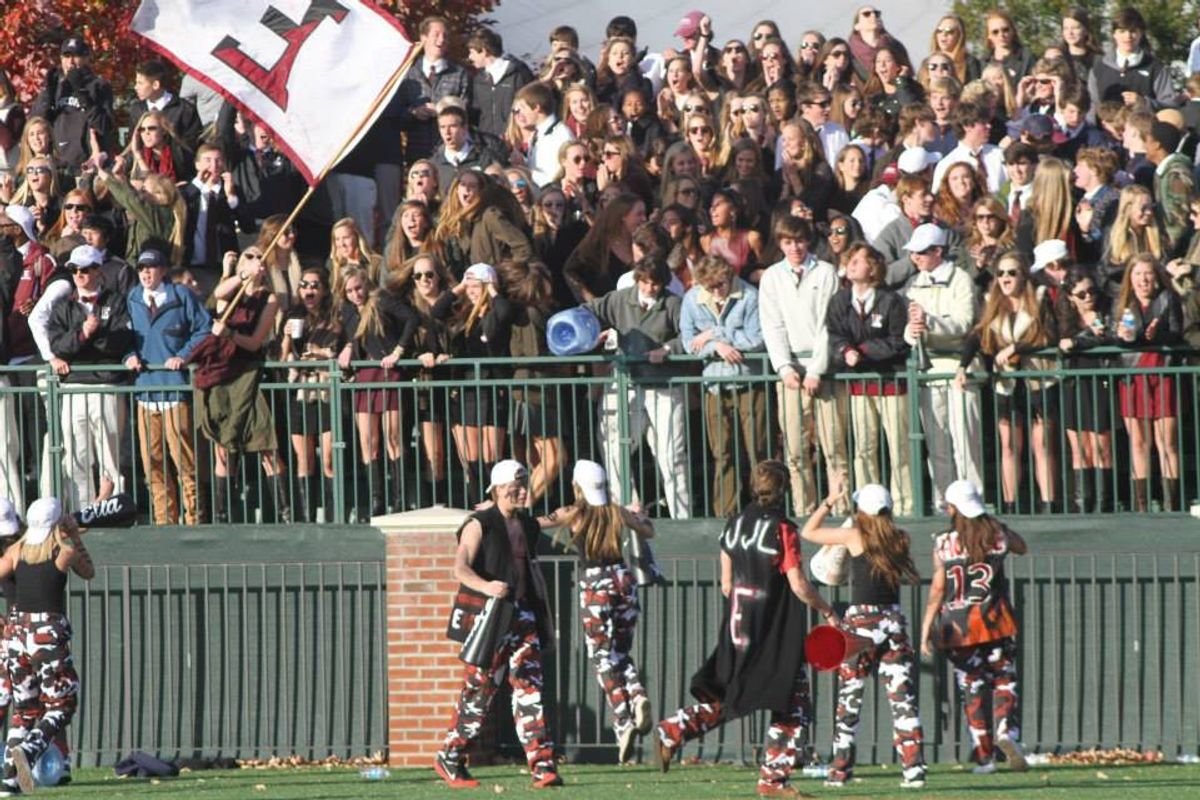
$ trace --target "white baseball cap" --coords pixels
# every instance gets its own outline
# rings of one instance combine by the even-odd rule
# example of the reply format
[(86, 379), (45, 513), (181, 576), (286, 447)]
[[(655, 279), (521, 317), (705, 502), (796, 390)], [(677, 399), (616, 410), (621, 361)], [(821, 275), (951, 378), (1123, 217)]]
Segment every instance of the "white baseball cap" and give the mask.
[(27, 207), (17, 204), (12, 204), (5, 207), (4, 211), (9, 220), (20, 227), (24, 233), (26, 237), (32, 241), (37, 239), (35, 221), (32, 213)]
[(985, 514), (986, 510), (978, 489), (971, 481), (964, 479), (954, 481), (944, 491), (944, 499), (946, 503), (954, 506), (958, 513), (967, 518), (975, 518)]
[(496, 463), (491, 470), (489, 486), (485, 489), (485, 493), (489, 493), (496, 488), (520, 480), (525, 480), (528, 476), (528, 471), (524, 465), (514, 459), (507, 459)]
[(872, 515), (878, 515), (883, 511), (892, 509), (892, 497), (886, 488), (878, 484), (868, 484), (861, 487), (853, 493), (852, 497), (858, 508), (865, 513)]
[(1031, 272), (1037, 272), (1045, 268), (1048, 264), (1069, 258), (1069, 253), (1065, 242), (1058, 239), (1048, 239), (1037, 245), (1033, 250), (1034, 262), (1031, 268)]
[(923, 147), (916, 146), (907, 148), (902, 152), (897, 160), (897, 166), (900, 171), (907, 174), (919, 174), (940, 161), (940, 155), (927, 150)]
[(925, 223), (916, 227), (904, 249), (910, 252), (920, 253), (934, 246), (946, 247), (947, 241), (947, 236), (945, 228), (933, 223)]
[(24, 538), (24, 542), (33, 545), (40, 544), (46, 540), (63, 515), (62, 505), (58, 498), (52, 497), (43, 497), (35, 501), (28, 507), (26, 516), (27, 528)]
[(67, 261), (68, 266), (81, 267), (100, 266), (104, 261), (104, 257), (100, 250), (92, 246), (84, 244), (73, 248)]
[(15, 507), (10, 499), (6, 498), (0, 497), (0, 536), (11, 536), (17, 533), (20, 529), (20, 520)]
[(606, 472), (600, 464), (589, 460), (580, 460), (575, 463), (573, 471), (573, 482), (579, 486), (588, 505), (593, 506), (605, 506), (609, 503), (608, 482)]
[(475, 279), (483, 283), (495, 283), (497, 278), (497, 274), (494, 268), (490, 265), (485, 263), (479, 262), (468, 267), (464, 274), (464, 280)]

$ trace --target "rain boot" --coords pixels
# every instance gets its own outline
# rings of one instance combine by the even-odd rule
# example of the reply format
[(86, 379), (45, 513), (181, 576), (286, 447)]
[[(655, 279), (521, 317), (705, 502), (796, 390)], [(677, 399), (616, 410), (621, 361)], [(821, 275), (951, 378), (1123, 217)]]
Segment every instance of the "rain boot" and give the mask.
[(1093, 513), (1108, 513), (1113, 510), (1108, 494), (1111, 483), (1112, 475), (1112, 468), (1100, 468), (1095, 470), (1095, 501), (1092, 509)]
[(370, 462), (370, 498), (371, 516), (378, 516), (386, 513), (384, 477), (383, 462), (377, 458)]
[(1083, 514), (1088, 513), (1090, 508), (1090, 501), (1092, 493), (1090, 483), (1092, 479), (1092, 475), (1091, 470), (1085, 469), (1076, 469), (1074, 472), (1074, 505), (1072, 510), (1076, 513)]
[(215, 507), (213, 520), (217, 524), (229, 524), (229, 476), (213, 475), (213, 495)]
[(1146, 479), (1134, 477), (1133, 482), (1134, 504), (1134, 512), (1145, 513), (1148, 509), (1148, 487)]
[(276, 520), (277, 524), (291, 525), (293, 521), (292, 510), (288, 491), (289, 483), (287, 474), (277, 474), (271, 478), (274, 492)]
[(321, 480), (322, 484), (322, 498), (321, 496), (322, 522), (331, 523), (335, 522), (334, 511), (334, 485), (333, 478), (322, 476)]
[(1180, 510), (1179, 505), (1179, 478), (1168, 478), (1164, 477), (1162, 480), (1163, 488), (1163, 497), (1162, 510), (1165, 512), (1172, 512)]

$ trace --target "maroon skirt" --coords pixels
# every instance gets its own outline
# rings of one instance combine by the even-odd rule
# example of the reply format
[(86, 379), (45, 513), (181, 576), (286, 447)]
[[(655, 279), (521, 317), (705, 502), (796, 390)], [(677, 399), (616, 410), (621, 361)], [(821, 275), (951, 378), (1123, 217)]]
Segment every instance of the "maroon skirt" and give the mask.
[[(356, 413), (382, 413), (386, 411), (396, 411), (399, 407), (399, 388), (368, 387), (354, 389), (354, 409)], [(355, 383), (391, 383), (400, 381), (400, 372), (395, 369), (384, 369), (380, 367), (368, 367), (355, 370)]]

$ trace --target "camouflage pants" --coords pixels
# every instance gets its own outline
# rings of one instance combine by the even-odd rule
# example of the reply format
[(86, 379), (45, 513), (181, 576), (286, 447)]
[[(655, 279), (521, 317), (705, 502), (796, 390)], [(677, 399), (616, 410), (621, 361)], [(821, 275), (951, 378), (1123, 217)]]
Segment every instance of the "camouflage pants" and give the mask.
[(35, 763), (61, 730), (65, 728), (75, 713), (80, 682), (70, 653), (71, 627), (65, 615), (49, 613), (11, 615), (6, 630), (6, 662), (12, 687), (13, 705), (7, 738), (7, 749), (4, 761), (4, 781), (11, 785), (15, 780), (16, 772), (11, 757), (14, 748), (20, 747), (25, 753), (30, 764)]
[[(772, 711), (764, 749), (764, 756), (758, 783), (760, 787), (782, 787), (787, 785), (795, 765), (797, 752), (802, 752), (807, 740), (807, 729), (811, 719), (811, 705), (809, 684), (805, 673), (801, 671), (797, 674), (789, 704), (791, 708), (788, 712)], [(685, 707), (660, 722), (657, 732), (662, 742), (673, 750), (678, 750), (685, 743), (717, 727), (725, 721), (719, 700), (709, 703), (700, 703)]]
[(844, 781), (852, 776), (856, 756), (855, 739), (860, 716), (866, 678), (877, 669), (880, 676), (886, 679), (886, 692), (893, 720), (893, 743), (902, 763), (904, 779), (909, 780), (923, 779), (926, 770), (922, 752), (923, 735), (916, 696), (915, 656), (907, 632), (906, 620), (899, 606), (851, 605), (843, 618), (850, 632), (873, 643), (852, 659), (839, 667), (839, 684), (830, 779)]
[(467, 664), (464, 673), (464, 684), (457, 702), (450, 729), (445, 737), (441, 754), (452, 764), (461, 763), (470, 744), (479, 735), (483, 722), (500, 683), (506, 676), (512, 689), (512, 709), (517, 736), (525, 751), (530, 770), (535, 780), (545, 772), (554, 772), (553, 747), (547, 736), (542, 699), (543, 676), (539, 640), (534, 612), (520, 605), (516, 611), (509, 631), (497, 649), (491, 667), (485, 668)]
[(1020, 733), (1016, 715), (1018, 698), (1015, 662), (1016, 642), (1011, 637), (1000, 640), (950, 651), (946, 654), (954, 666), (957, 684), (962, 694), (965, 715), (973, 743), (975, 759), (981, 764), (991, 761), (993, 757), (993, 740), (987, 712), (989, 695), (996, 736), (1019, 740)]
[(612, 712), (614, 731), (619, 735), (633, 725), (633, 700), (647, 694), (630, 654), (640, 611), (633, 574), (622, 564), (585, 569), (580, 584), (579, 597), (583, 630), (589, 659)]

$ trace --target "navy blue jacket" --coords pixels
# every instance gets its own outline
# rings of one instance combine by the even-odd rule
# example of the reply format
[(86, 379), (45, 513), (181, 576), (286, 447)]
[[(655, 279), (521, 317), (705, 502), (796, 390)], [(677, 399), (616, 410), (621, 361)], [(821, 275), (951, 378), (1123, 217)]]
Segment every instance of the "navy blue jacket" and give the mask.
[[(161, 285), (167, 294), (167, 301), (159, 307), (153, 321), (144, 298), (145, 291), (140, 284), (133, 287), (127, 295), (127, 306), (130, 323), (134, 336), (133, 351), (144, 364), (162, 366), (169, 358), (177, 356), (187, 360), (195, 348), (210, 332), (212, 325), (211, 317), (191, 291), (185, 287), (165, 282)], [(140, 387), (188, 387), (187, 371), (159, 370), (142, 370), (137, 376), (135, 384)], [(140, 392), (136, 395), (138, 400), (174, 402), (185, 399), (191, 390)]]

